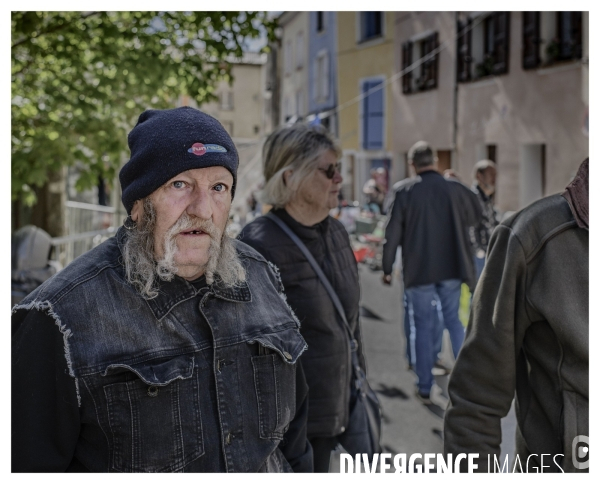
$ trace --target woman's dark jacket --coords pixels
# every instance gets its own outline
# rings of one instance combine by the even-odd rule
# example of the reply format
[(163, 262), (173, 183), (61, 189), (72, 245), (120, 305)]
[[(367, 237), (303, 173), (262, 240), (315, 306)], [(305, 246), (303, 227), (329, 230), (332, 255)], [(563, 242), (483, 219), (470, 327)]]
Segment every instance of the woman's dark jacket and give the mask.
[[(333, 304), (325, 289), (307, 260), (292, 240), (272, 221), (265, 217), (259, 217), (245, 227), (238, 238), (254, 248), (279, 268), (288, 303), (296, 314), (301, 324), (300, 330), (309, 347), (301, 357), (309, 389), (308, 438), (340, 435), (348, 424), (351, 373), (349, 340)], [(360, 295), (357, 266), (346, 230), (340, 222), (330, 217), (315, 225), (308, 227), (296, 222), (283, 208), (272, 212), (289, 225), (311, 252), (334, 288), (344, 308), (347, 320), (353, 330), (355, 339), (359, 342), (359, 354), (364, 365), (360, 344), (359, 303)]]

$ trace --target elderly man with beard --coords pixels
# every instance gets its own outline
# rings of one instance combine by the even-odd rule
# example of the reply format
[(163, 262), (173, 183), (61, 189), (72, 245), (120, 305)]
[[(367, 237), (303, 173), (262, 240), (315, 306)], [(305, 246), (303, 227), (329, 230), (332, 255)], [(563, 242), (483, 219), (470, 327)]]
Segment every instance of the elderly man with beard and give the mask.
[(307, 386), (298, 358), (306, 348), (297, 319), (285, 301), (282, 283), (276, 270), (252, 248), (225, 235), (228, 216), (236, 184), (238, 154), (230, 137), (216, 119), (192, 108), (144, 111), (129, 136), (131, 157), (121, 171), (122, 201), (130, 215), (114, 237), (87, 253), (39, 287), (13, 309), (12, 348), (12, 472), (283, 472), (312, 470), (312, 450), (306, 438)]

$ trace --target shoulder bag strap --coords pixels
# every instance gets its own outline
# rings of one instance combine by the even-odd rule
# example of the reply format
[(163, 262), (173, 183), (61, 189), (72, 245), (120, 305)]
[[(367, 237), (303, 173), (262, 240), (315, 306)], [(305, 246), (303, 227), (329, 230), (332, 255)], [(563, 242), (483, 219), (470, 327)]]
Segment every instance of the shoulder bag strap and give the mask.
[(307, 259), (321, 281), (341, 318), (344, 323), (345, 328), (348, 333), (351, 342), (356, 345), (351, 329), (347, 321), (343, 307), (335, 291), (324, 273), (306, 246), (294, 232), (290, 228), (285, 222), (271, 212), (264, 215), (278, 225), (290, 238), (299, 248)]

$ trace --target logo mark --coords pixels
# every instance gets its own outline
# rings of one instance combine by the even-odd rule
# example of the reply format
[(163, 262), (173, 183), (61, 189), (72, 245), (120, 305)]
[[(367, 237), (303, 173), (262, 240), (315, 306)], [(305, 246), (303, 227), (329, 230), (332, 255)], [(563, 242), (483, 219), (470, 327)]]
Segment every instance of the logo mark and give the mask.
[(223, 147), (219, 145), (213, 144), (207, 144), (205, 145), (201, 143), (194, 143), (190, 149), (187, 151), (196, 155), (197, 156), (201, 156), (208, 152), (224, 153), (228, 151)]
[(190, 149), (187, 151), (194, 154), (198, 156), (201, 156), (205, 154), (207, 150), (206, 146), (201, 143), (194, 143)]
[(572, 445), (572, 458), (573, 464), (575, 468), (580, 470), (589, 468), (589, 437), (584, 435), (579, 435), (574, 438)]

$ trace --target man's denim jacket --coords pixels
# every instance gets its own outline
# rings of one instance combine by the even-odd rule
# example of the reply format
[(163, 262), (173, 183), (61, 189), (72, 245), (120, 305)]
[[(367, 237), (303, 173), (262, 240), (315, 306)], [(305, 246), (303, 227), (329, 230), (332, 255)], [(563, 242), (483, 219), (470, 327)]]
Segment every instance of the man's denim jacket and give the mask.
[[(149, 472), (172, 471), (291, 471), (290, 466), (278, 446), (295, 414), (296, 362), (307, 345), (299, 332), (299, 323), (286, 302), (277, 270), (253, 249), (238, 241), (233, 241), (247, 272), (247, 281), (233, 288), (220, 287), (215, 281), (201, 297), (190, 283), (179, 277), (161, 283), (160, 294), (155, 299), (144, 299), (125, 281), (121, 250), (126, 232), (122, 227), (116, 236), (76, 260), (33, 292), (13, 310), (17, 319), (24, 318), (31, 309), (46, 311), (55, 321), (63, 335), (69, 373), (76, 383), (81, 426), (74, 456), (91, 471)], [(203, 459), (207, 451), (226, 467), (220, 470), (216, 459)], [(203, 316), (211, 329), (200, 323)], [(211, 399), (209, 388), (217, 389)]]

